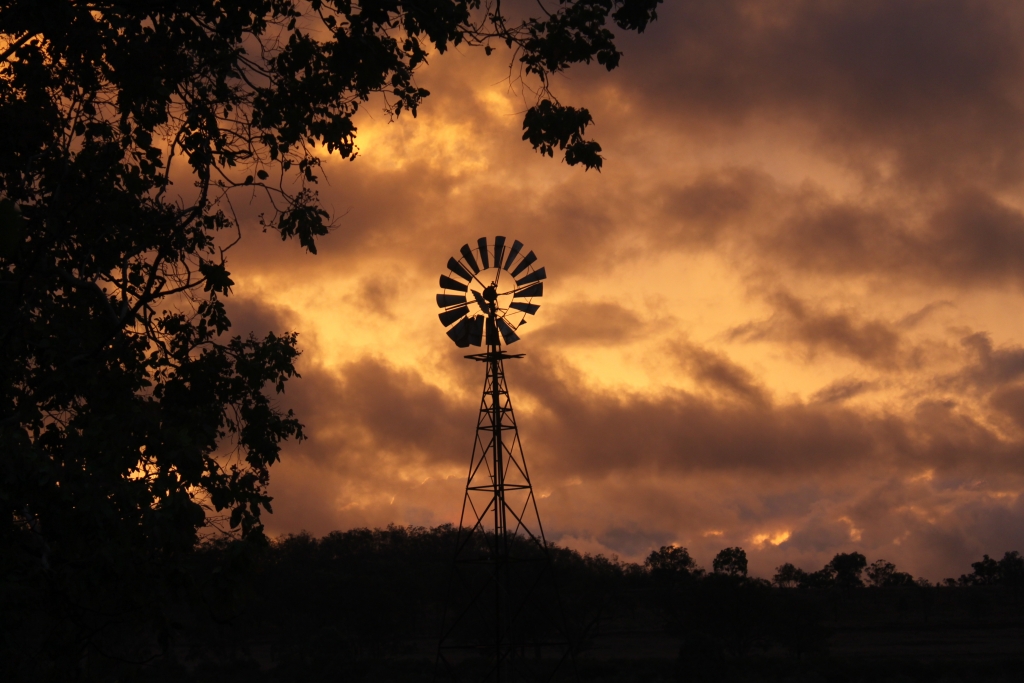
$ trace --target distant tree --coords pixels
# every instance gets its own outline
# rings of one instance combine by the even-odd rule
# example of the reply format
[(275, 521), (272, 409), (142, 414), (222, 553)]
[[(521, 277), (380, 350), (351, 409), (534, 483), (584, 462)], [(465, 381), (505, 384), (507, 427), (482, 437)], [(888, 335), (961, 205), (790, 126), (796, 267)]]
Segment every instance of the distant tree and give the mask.
[(747, 557), (745, 551), (739, 547), (729, 547), (720, 551), (714, 559), (712, 565), (715, 573), (738, 577), (746, 577), (747, 573), (748, 563)]
[(786, 563), (776, 568), (776, 572), (772, 580), (773, 584), (781, 588), (792, 588), (801, 585), (806, 581), (807, 573), (791, 563)]
[(865, 556), (856, 552), (851, 553), (840, 553), (834, 556), (827, 567), (834, 571), (834, 582), (837, 587), (844, 588), (850, 588), (863, 587), (863, 581), (861, 575), (867, 564)]
[(670, 579), (700, 577), (705, 571), (698, 567), (686, 548), (673, 545), (663, 546), (658, 551), (652, 551), (646, 559), (644, 563), (652, 577), (660, 579)]
[(1007, 551), (1001, 560), (995, 560), (986, 554), (981, 561), (972, 563), (972, 573), (968, 575), (962, 575), (957, 583), (961, 585), (1024, 585), (1024, 559), (1018, 551)]
[(1000, 567), (998, 561), (991, 558), (985, 553), (982, 560), (971, 564), (973, 571), (965, 582), (971, 585), (991, 585), (999, 583), (1001, 576)]
[(800, 584), (800, 588), (810, 588), (823, 589), (835, 587), (836, 583), (836, 573), (834, 568), (830, 564), (817, 571), (806, 574), (803, 580)]
[(897, 571), (894, 564), (883, 559), (876, 561), (866, 568), (866, 572), (869, 584), (874, 587), (890, 587), (916, 585), (913, 576), (907, 573)]
[(1007, 551), (999, 563), (1002, 584), (1016, 586), (1024, 586), (1024, 558), (1019, 551)]

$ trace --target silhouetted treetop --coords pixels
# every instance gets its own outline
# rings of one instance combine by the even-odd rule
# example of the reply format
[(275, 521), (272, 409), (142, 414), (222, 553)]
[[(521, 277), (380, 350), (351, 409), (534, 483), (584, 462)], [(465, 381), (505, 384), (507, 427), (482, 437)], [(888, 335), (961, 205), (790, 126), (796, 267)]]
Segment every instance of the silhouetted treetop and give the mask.
[(861, 575), (867, 564), (865, 556), (857, 552), (850, 553), (838, 553), (827, 566), (834, 574), (834, 581), (837, 586), (843, 588), (855, 588), (864, 586)]
[(866, 572), (870, 585), (876, 587), (890, 587), (914, 585), (915, 582), (913, 576), (904, 572), (897, 571), (895, 565), (882, 559), (879, 559), (866, 568)]
[(776, 572), (772, 580), (773, 584), (782, 588), (791, 588), (799, 586), (805, 582), (807, 574), (801, 569), (790, 563), (785, 563), (776, 568)]
[(986, 554), (983, 559), (971, 565), (973, 570), (971, 574), (962, 575), (958, 581), (948, 579), (944, 582), (948, 585), (955, 583), (966, 586), (1000, 585), (1015, 586), (1024, 586), (1024, 558), (1019, 551), (1006, 551), (1002, 559), (998, 560), (991, 558)]
[(784, 588), (859, 588), (865, 585), (862, 575), (866, 571), (869, 585), (876, 587), (914, 586), (920, 584), (910, 574), (898, 571), (893, 563), (880, 559), (868, 566), (865, 557), (860, 552), (840, 553), (834, 556), (832, 560), (819, 571), (808, 573), (788, 562), (778, 567), (772, 581), (776, 586)]
[(713, 560), (713, 569), (715, 573), (728, 575), (732, 576), (743, 577), (747, 576), (747, 567), (748, 563), (745, 551), (739, 547), (731, 547), (721, 550)]
[(662, 546), (659, 550), (651, 552), (646, 559), (644, 565), (649, 571), (652, 577), (669, 580), (682, 578), (699, 577), (703, 575), (704, 570), (698, 567), (686, 548), (673, 545)]

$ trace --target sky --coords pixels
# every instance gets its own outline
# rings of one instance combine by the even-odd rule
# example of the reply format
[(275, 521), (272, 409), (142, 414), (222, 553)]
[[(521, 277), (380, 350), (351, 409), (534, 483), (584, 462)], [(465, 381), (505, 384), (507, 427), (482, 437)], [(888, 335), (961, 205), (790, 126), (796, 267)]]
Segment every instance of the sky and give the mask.
[(815, 571), (837, 553), (857, 551), (933, 581), (967, 572), (974, 560), (1024, 547), (1024, 325), (1021, 316), (1024, 253), (1024, 4), (981, 0), (871, 1), (668, 0), (643, 36), (620, 36), (621, 68), (575, 68), (553, 82), (560, 102), (589, 108), (606, 163), (600, 174), (537, 155), (521, 138), (522, 116), (534, 97), (509, 75), (509, 53), (463, 49), (432, 57), (417, 81), (432, 92), (418, 114), (391, 122), (373, 102), (359, 115), (358, 159), (326, 158), (319, 192), (337, 222), (315, 256), (258, 228), (259, 203), (232, 198), (246, 233), (228, 259), (235, 285), (228, 307), (237, 332), (298, 331), (301, 375), (275, 401), (299, 414), (310, 438), (286, 445), (271, 477), (274, 513), (265, 520), (272, 535), (400, 524), (429, 526), (458, 521), (484, 372), (445, 336), (434, 300), (446, 262), (463, 244), (500, 235), (523, 241), (549, 273), (540, 309), (511, 350), (526, 356), (506, 364), (507, 379), (548, 540), (583, 551), (637, 562), (663, 544), (681, 544), (706, 568), (722, 547), (743, 546), (754, 575), (770, 577), (783, 561)]

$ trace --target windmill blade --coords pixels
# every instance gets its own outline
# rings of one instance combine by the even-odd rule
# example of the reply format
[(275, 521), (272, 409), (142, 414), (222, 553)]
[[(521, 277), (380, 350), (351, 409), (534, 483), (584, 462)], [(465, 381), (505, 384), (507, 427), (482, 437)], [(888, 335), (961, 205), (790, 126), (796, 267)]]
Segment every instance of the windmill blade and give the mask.
[(494, 244), (494, 268), (501, 268), (505, 249), (504, 250), (505, 236), (496, 236)]
[(519, 340), (519, 339), (514, 330), (501, 318), (497, 318), (496, 323), (497, 327), (506, 344), (509, 345)]
[(507, 271), (518, 256), (523, 246), (523, 244), (517, 240), (515, 240), (503, 267)]
[(448, 307), (466, 303), (464, 295), (438, 294), (436, 297), (437, 304), (439, 308), (448, 308)]
[(533, 284), (523, 289), (517, 291), (513, 294), (513, 298), (538, 297), (543, 295), (543, 282)]
[(460, 251), (465, 261), (467, 262), (474, 273), (479, 273), (480, 269), (476, 261), (468, 244), (466, 244), (461, 247)]
[(475, 290), (471, 290), (476, 302), (481, 309), (486, 313), (489, 309), (489, 308), (486, 302), (483, 298), (481, 293), (480, 293)]
[(468, 282), (473, 279), (473, 275), (468, 272), (461, 264), (452, 257), (448, 260), (447, 266), (452, 272)]
[(457, 281), (449, 277), (442, 275), (439, 281), (440, 286), (444, 289), (466, 292), (468, 288), (466, 284)]
[(494, 346), (499, 344), (499, 341), (497, 329), (495, 325), (494, 318), (488, 316), (485, 321), (486, 337), (486, 344), (489, 346)]
[(439, 314), (439, 318), (445, 328), (467, 315), (469, 311), (468, 306), (464, 304), (460, 307), (449, 310)]
[(486, 237), (482, 237), (478, 239), (478, 251), (482, 264), (483, 269), (487, 269), (490, 268), (489, 261), (489, 252)]
[(475, 346), (481, 346), (484, 326), (484, 316), (476, 316), (472, 318), (467, 318), (469, 325), (469, 336), (468, 334), (469, 344)]
[(546, 275), (545, 268), (543, 267), (527, 275), (520, 279), (516, 280), (516, 285), (521, 286), (533, 282), (540, 281), (546, 279)]
[(509, 308), (521, 311), (531, 315), (536, 314), (540, 305), (513, 301), (509, 304)]
[(464, 348), (469, 346), (471, 337), (472, 325), (469, 319), (463, 319), (456, 325), (447, 331), (447, 335), (460, 347)]
[(517, 276), (537, 259), (536, 255), (531, 251), (526, 255), (516, 268), (512, 272), (513, 277)]

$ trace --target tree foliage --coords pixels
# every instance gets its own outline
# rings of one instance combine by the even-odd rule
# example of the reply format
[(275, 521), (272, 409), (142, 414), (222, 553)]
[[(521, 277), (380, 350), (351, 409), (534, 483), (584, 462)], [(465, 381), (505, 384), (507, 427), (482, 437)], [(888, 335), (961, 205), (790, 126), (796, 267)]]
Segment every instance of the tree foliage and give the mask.
[(747, 576), (748, 562), (745, 551), (739, 547), (729, 547), (720, 551), (713, 560), (713, 569), (716, 574), (722, 574), (730, 576), (743, 577)]
[(667, 581), (703, 576), (704, 572), (690, 555), (687, 549), (676, 545), (663, 546), (657, 550), (650, 553), (645, 561), (644, 566), (650, 573), (655, 578)]
[[(1019, 551), (1007, 551), (1001, 560), (996, 560), (985, 554), (982, 560), (971, 564), (972, 572), (961, 576), (955, 583), (965, 586), (982, 586), (989, 585), (1024, 586), (1024, 558)], [(947, 583), (954, 583), (952, 579), (947, 579)]]
[(272, 509), (266, 486), (284, 440), (303, 438), (301, 422), (276, 397), (296, 374), (296, 334), (233, 335), (224, 302), (233, 285), (225, 256), (242, 234), (229, 202), (236, 191), (265, 193), (271, 207), (261, 226), (312, 251), (334, 223), (316, 197), (321, 152), (355, 157), (355, 114), (375, 96), (383, 98), (389, 115), (415, 114), (429, 93), (415, 84), (415, 72), (431, 56), (458, 46), (508, 47), (512, 64), (534, 82), (538, 105), (526, 113), (526, 139), (540, 151), (564, 150), (566, 163), (601, 168), (600, 146), (582, 136), (590, 113), (559, 104), (549, 89), (551, 76), (574, 65), (596, 61), (611, 70), (620, 60), (610, 26), (641, 32), (654, 17), (659, 0), (566, 0), (535, 17), (507, 18), (499, 5), (472, 0), (150, 0), (10, 0), (0, 12), (0, 287), (2, 368), (0, 372), (0, 570), (14, 602), (45, 585), (61, 593), (62, 605), (79, 605), (97, 591), (75, 583), (83, 576), (111, 577), (136, 565), (171, 567), (165, 560), (193, 547), (201, 530), (219, 521), (250, 539), (262, 538), (261, 514)]

